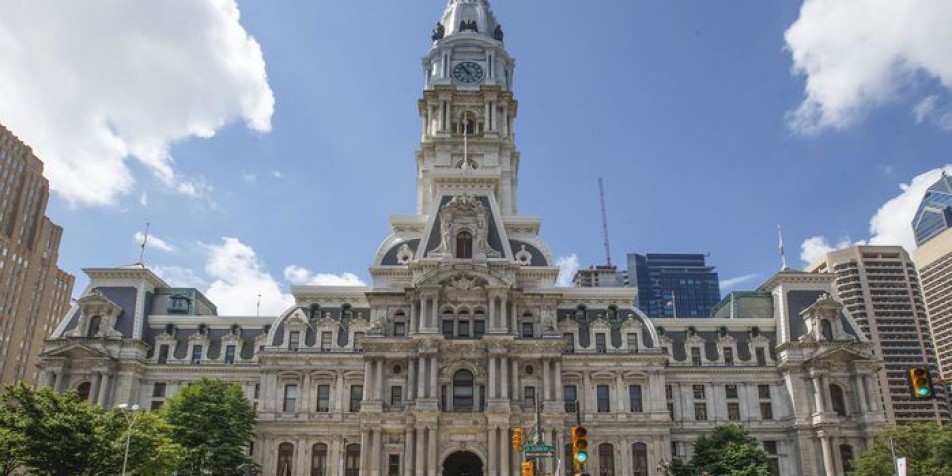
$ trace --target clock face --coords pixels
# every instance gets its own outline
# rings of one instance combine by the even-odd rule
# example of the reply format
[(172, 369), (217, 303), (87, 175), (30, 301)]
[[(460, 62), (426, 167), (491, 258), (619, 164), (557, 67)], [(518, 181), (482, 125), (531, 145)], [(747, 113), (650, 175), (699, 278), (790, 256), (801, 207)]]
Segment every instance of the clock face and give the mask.
[(483, 70), (481, 66), (474, 62), (461, 62), (455, 66), (452, 72), (452, 76), (457, 82), (471, 84), (481, 82), (484, 76)]

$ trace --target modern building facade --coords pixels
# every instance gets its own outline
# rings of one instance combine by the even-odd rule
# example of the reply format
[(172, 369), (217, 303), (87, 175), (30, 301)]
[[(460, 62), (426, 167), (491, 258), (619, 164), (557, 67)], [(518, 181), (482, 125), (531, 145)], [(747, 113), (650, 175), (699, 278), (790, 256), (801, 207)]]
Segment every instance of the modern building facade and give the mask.
[(63, 229), (48, 219), (45, 215), (49, 194), (49, 183), (43, 176), (43, 165), (30, 148), (5, 127), (0, 124), (0, 383), (9, 384), (21, 382), (35, 383), (38, 373), (35, 364), (36, 356), (42, 348), (43, 340), (51, 334), (69, 307), (74, 278), (57, 267), (58, 251)]
[(721, 299), (719, 277), (714, 267), (707, 265), (705, 254), (666, 254), (651, 253), (645, 254), (627, 254), (629, 285), (637, 287), (639, 307), (651, 317), (710, 317), (714, 307)]
[[(735, 305), (737, 318), (649, 319), (635, 304), (636, 288), (558, 288), (555, 257), (539, 234), (541, 220), (519, 214), (516, 205), (519, 154), (512, 139), (517, 106), (513, 93), (513, 60), (505, 48), (502, 29), (486, 0), (449, 0), (424, 60), (425, 84), (419, 106), (423, 135), (417, 157), (417, 213), (390, 217), (391, 232), (376, 252), (367, 287), (294, 286), (295, 305), (275, 317), (221, 316), (198, 291), (172, 288), (142, 267), (85, 269), (91, 283), (46, 344), (41, 360), (43, 383), (59, 391), (73, 390), (104, 407), (127, 402), (154, 409), (189, 382), (208, 375), (239, 383), (258, 409), (257, 441), (250, 450), (267, 475), (383, 476), (518, 475), (521, 456), (510, 444), (513, 428), (541, 424), (542, 440), (564, 454), (576, 406), (588, 431), (592, 457), (585, 471), (606, 476), (657, 475), (674, 458), (690, 458), (693, 442), (722, 422), (743, 422), (763, 444), (778, 475), (842, 475), (884, 423), (876, 377), (881, 364), (871, 344), (832, 296), (832, 275), (781, 272)], [(545, 459), (542, 471), (554, 473), (556, 459)]]
[(949, 422), (949, 415), (941, 386), (936, 387), (937, 400), (915, 400), (911, 395), (905, 371), (914, 366), (928, 366), (935, 376), (937, 369), (935, 352), (915, 266), (905, 249), (897, 246), (856, 246), (828, 253), (811, 265), (810, 271), (835, 274), (836, 295), (859, 325), (866, 337), (876, 345), (878, 354), (882, 356), (884, 365), (879, 377), (888, 421), (899, 424), (917, 421)]
[(921, 246), (952, 226), (952, 179), (943, 171), (939, 180), (927, 189), (914, 217), (912, 225), (917, 246)]

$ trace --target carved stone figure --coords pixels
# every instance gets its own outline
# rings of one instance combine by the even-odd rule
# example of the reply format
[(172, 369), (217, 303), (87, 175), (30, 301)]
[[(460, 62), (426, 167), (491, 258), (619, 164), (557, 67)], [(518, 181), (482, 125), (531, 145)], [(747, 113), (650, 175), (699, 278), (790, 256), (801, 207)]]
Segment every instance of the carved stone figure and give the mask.
[(435, 41), (439, 40), (443, 38), (445, 34), (445, 28), (442, 24), (438, 22), (432, 33), (431, 40)]
[(499, 26), (498, 23), (494, 30), (492, 35), (495, 40), (502, 42), (504, 39), (504, 34), (500, 24)]

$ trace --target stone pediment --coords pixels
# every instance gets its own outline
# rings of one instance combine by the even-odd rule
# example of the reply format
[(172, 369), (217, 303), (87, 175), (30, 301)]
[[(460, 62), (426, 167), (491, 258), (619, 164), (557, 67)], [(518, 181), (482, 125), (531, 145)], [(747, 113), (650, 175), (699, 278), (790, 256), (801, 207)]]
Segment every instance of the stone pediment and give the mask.
[(115, 360), (113, 356), (103, 349), (96, 348), (82, 343), (73, 342), (61, 347), (45, 350), (41, 355), (46, 358), (62, 358), (70, 360), (107, 359)]
[(846, 363), (858, 360), (869, 360), (875, 358), (867, 344), (860, 347), (853, 345), (840, 345), (835, 347), (826, 349), (820, 349), (818, 353), (810, 357), (807, 361), (812, 363), (819, 362), (839, 362)]
[(508, 288), (512, 286), (511, 282), (503, 277), (491, 271), (488, 266), (471, 264), (443, 266), (421, 277), (413, 285), (417, 287), (436, 286), (448, 290), (468, 291), (498, 287)]

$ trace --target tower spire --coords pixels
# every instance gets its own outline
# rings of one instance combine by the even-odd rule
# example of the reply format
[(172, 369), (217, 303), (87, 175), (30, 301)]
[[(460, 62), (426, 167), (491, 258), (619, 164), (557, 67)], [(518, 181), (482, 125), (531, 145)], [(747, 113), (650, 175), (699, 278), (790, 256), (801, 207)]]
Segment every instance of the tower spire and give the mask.
[(785, 255), (783, 240), (782, 229), (778, 223), (777, 227), (779, 242), (778, 250), (780, 255), (782, 264), (781, 271), (786, 271), (790, 269), (787, 262)]

